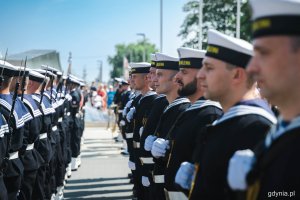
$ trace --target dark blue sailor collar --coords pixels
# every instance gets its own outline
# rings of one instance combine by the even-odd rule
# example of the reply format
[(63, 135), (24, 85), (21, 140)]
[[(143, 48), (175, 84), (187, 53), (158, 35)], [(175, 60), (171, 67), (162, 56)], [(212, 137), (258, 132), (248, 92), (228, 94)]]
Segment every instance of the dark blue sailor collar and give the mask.
[(169, 109), (175, 106), (185, 103), (190, 103), (190, 100), (184, 97), (179, 97), (177, 98), (164, 109), (163, 113), (167, 112)]
[(151, 91), (149, 91), (144, 95), (143, 95), (139, 101), (139, 103), (145, 98), (151, 96), (158, 94), (157, 93), (153, 91), (149, 90)]
[[(25, 106), (18, 97), (16, 100), (15, 107), (13, 113), (16, 124), (16, 127), (17, 129), (23, 127), (26, 122), (32, 119), (32, 117)], [(11, 110), (12, 106), (12, 95), (10, 94), (0, 94), (0, 104), (4, 107), (9, 111)]]
[[(46, 115), (54, 113), (55, 111), (51, 104), (50, 105), (50, 101), (48, 99), (44, 98), (42, 100), (41, 107), (43, 111), (43, 114)], [(41, 96), (40, 94), (39, 94), (35, 94), (32, 96), (34, 100), (36, 100), (39, 104)]]
[(34, 99), (33, 100), (33, 95), (29, 94), (24, 94), (24, 96), (23, 103), (28, 106), (32, 113), (34, 117), (38, 117), (42, 115), (42, 114), (37, 105)]
[(233, 118), (246, 115), (250, 115), (252, 114), (261, 116), (265, 118), (271, 122), (271, 123), (275, 124), (277, 123), (277, 119), (276, 118), (270, 109), (267, 109), (267, 105), (268, 105), (264, 100), (260, 99), (254, 99), (252, 100), (247, 100), (241, 101), (237, 103), (233, 106), (220, 118), (213, 122), (213, 126), (221, 123)]

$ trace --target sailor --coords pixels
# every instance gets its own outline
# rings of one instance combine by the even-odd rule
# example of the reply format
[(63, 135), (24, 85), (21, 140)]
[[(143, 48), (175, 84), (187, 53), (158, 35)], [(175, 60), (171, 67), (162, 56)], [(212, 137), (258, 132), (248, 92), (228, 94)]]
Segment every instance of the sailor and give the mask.
[(160, 200), (165, 199), (164, 190), (164, 185), (165, 181), (164, 177), (166, 164), (166, 160), (163, 158), (166, 152), (160, 149), (165, 149), (169, 146), (169, 142), (164, 139), (168, 134), (169, 129), (175, 122), (177, 118), (186, 108), (190, 106), (190, 102), (187, 98), (181, 97), (177, 94), (178, 86), (175, 80), (175, 76), (179, 70), (179, 62), (178, 58), (172, 57), (168, 55), (160, 53), (155, 54), (157, 60), (156, 65), (156, 81), (155, 79), (156, 92), (159, 94), (165, 94), (169, 104), (164, 110), (157, 125), (156, 126), (156, 130), (152, 134), (152, 138), (150, 134), (147, 138), (151, 138), (153, 145), (150, 144), (151, 148), (148, 149), (152, 154), (155, 163), (153, 172), (154, 192), (155, 196), (154, 199)]
[[(5, 200), (8, 199), (7, 192), (4, 182), (3, 178), (4, 174), (3, 173), (7, 166), (7, 154), (8, 156), (7, 148), (8, 140), (10, 135), (9, 134), (9, 128), (7, 122), (3, 116), (4, 115), (0, 114), (0, 149), (1, 147), (0, 154), (0, 191), (1, 189), (0, 198), (1, 200)], [(4, 78), (3, 77), (2, 70), (2, 66), (5, 65), (6, 61), (0, 60), (1, 71), (0, 80), (0, 90), (1, 90)]]
[(64, 109), (63, 113), (64, 112), (62, 124), (63, 128), (64, 127), (66, 135), (65, 144), (65, 153), (66, 173), (66, 178), (70, 178), (72, 173), (72, 168), (71, 164), (72, 160), (71, 139), (71, 135), (70, 131), (72, 126), (73, 126), (73, 119), (71, 115), (71, 111), (72, 97), (70, 94), (70, 87), (72, 83), (71, 83), (70, 79), (66, 76), (62, 76), (63, 81), (62, 96), (63, 101), (64, 99), (63, 105)]
[(70, 130), (71, 134), (70, 135), (71, 142), (72, 160), (72, 164), (71, 169), (75, 171), (78, 169), (79, 165), (80, 146), (81, 142), (81, 138), (82, 134), (80, 128), (80, 116), (79, 112), (80, 108), (81, 95), (79, 91), (77, 89), (80, 85), (80, 84), (79, 80), (69, 76), (70, 86), (70, 96), (72, 97), (71, 106), (70, 113), (71, 111), (72, 122), (73, 120), (72, 126)]
[[(124, 150), (120, 153), (124, 155), (129, 155), (126, 132), (128, 125), (129, 127), (129, 123), (126, 119), (127, 114), (130, 110), (133, 101), (136, 96), (136, 93), (134, 89), (134, 85), (132, 79), (131, 71), (131, 68), (129, 68), (129, 76), (128, 83), (130, 88), (129, 92), (130, 90), (129, 96), (126, 98), (128, 99), (126, 104), (123, 110), (121, 117), (120, 124), (122, 133), (123, 141), (123, 146)], [(129, 177), (130, 176), (129, 178), (132, 178), (130, 173)], [(127, 138), (132, 140), (132, 136), (131, 138)], [(130, 179), (132, 180), (131, 182), (134, 180)], [(132, 144), (132, 141), (131, 142)]]
[(247, 70), (255, 79), (259, 83), (261, 95), (278, 107), (281, 114), (277, 125), (272, 128), (262, 143), (256, 147), (254, 152), (250, 150), (239, 151), (231, 158), (229, 168), (228, 183), (232, 189), (239, 190), (248, 190), (247, 199), (263, 199), (274, 198), (283, 199), (285, 198), (298, 199), (300, 188), (300, 165), (299, 154), (300, 148), (299, 144), (300, 140), (300, 110), (299, 106), (300, 96), (300, 30), (299, 24), (300, 16), (300, 1), (296, 1), (278, 0), (274, 1), (260, 0), (251, 0), (250, 3), (253, 11), (252, 20), (252, 34), (255, 54), (249, 64)]
[(51, 163), (52, 165), (53, 183), (52, 184), (52, 193), (55, 194), (57, 199), (61, 199), (63, 194), (63, 188), (65, 175), (65, 171), (66, 167), (64, 161), (64, 156), (62, 147), (63, 139), (65, 134), (65, 130), (61, 127), (62, 118), (64, 114), (63, 111), (64, 110), (63, 106), (63, 102), (58, 99), (58, 87), (62, 87), (58, 84), (63, 73), (52, 67), (46, 66), (41, 67), (49, 71), (47, 74), (53, 73), (53, 76), (49, 76), (50, 82), (44, 94), (47, 99), (51, 102), (52, 106), (55, 110), (52, 116), (52, 134), (54, 138), (55, 142), (55, 153)]
[(176, 182), (185, 187), (190, 188), (190, 194), (189, 199), (233, 199), (237, 198), (226, 183), (227, 169), (229, 160), (235, 151), (240, 149), (253, 148), (265, 135), (271, 125), (277, 121), (266, 101), (260, 98), (257, 94), (255, 82), (252, 77), (247, 74), (245, 69), (253, 54), (252, 45), (246, 41), (228, 36), (215, 30), (208, 30), (208, 45), (206, 55), (203, 61), (203, 66), (197, 75), (201, 82), (204, 92), (204, 97), (211, 100), (219, 101), (222, 106), (224, 112), (223, 116), (202, 130), (197, 141), (197, 148), (195, 151), (194, 158), (195, 166), (193, 164), (195, 176), (191, 185), (184, 183), (181, 173), (185, 171), (186, 167), (191, 167), (190, 163), (183, 163), (177, 174)]
[(143, 147), (144, 141), (140, 140), (143, 130), (148, 118), (148, 116), (153, 106), (153, 103), (157, 95), (149, 86), (149, 81), (147, 77), (151, 64), (144, 62), (139, 63), (130, 63), (132, 78), (132, 80), (136, 90), (140, 91), (141, 97), (137, 104), (135, 108), (135, 114), (133, 120), (134, 120), (133, 137), (133, 144), (134, 164), (135, 162), (137, 176), (135, 177), (137, 182), (137, 199), (146, 199), (148, 192), (142, 185), (142, 163), (140, 159), (140, 150), (141, 144)]
[(20, 99), (24, 104), (28, 110), (32, 117), (32, 120), (28, 121), (25, 126), (24, 136), (23, 141), (23, 146), (21, 156), (21, 160), (24, 166), (24, 173), (22, 179), (22, 183), (20, 193), (18, 199), (32, 199), (32, 195), (37, 176), (38, 170), (44, 162), (44, 160), (41, 155), (34, 146), (35, 146), (35, 142), (39, 141), (39, 136), (41, 129), (41, 120), (42, 114), (37, 105), (32, 97), (32, 92), (31, 87), (28, 91), (27, 89), (29, 82), (29, 77), (28, 79), (30, 69), (22, 67), (18, 67), (17, 74), (20, 70), (20, 76), (14, 77), (12, 81), (13, 85), (16, 80), (21, 84), (18, 91), (18, 95)]
[(55, 99), (53, 97), (53, 86), (56, 75), (53, 73), (55, 69), (49, 66), (45, 67), (41, 67), (46, 69), (37, 70), (35, 70), (39, 72), (46, 75), (50, 80), (49, 81), (45, 87), (43, 94), (43, 99), (49, 103), (54, 111), (54, 112), (51, 113), (51, 133), (48, 135), (50, 139), (52, 148), (52, 152), (51, 159), (49, 165), (49, 173), (47, 177), (49, 182), (46, 184), (47, 190), (47, 194), (51, 193), (50, 194), (51, 196), (55, 196), (56, 190), (56, 169), (58, 161), (58, 155), (62, 155), (58, 148), (59, 147), (60, 139), (58, 130), (57, 125), (58, 118), (56, 110), (58, 106)]
[(166, 195), (168, 195), (167, 199), (188, 199), (183, 193), (179, 192), (175, 186), (175, 177), (176, 173), (179, 168), (181, 163), (185, 161), (192, 162), (192, 157), (196, 144), (196, 139), (200, 130), (217, 119), (222, 115), (222, 110), (220, 104), (214, 101), (206, 100), (203, 96), (203, 91), (200, 80), (196, 78), (197, 72), (201, 69), (204, 56), (206, 51), (182, 47), (178, 49), (179, 59), (180, 57), (179, 66), (180, 70), (175, 77), (179, 86), (178, 93), (181, 96), (185, 96), (191, 101), (192, 105), (184, 111), (170, 129), (170, 133), (168, 138), (164, 138), (170, 142), (170, 152), (164, 156), (168, 160), (167, 163), (165, 177), (165, 188), (167, 192)]
[(7, 142), (9, 130), (8, 132), (8, 125), (6, 122), (6, 121), (2, 115), (1, 113), (0, 118), (0, 149), (1, 147), (0, 156), (0, 168), (1, 166), (0, 173), (0, 191), (1, 189), (0, 198), (1, 200), (5, 200), (8, 199), (7, 192), (4, 182), (3, 177), (3, 171), (6, 167), (7, 166), (6, 163), (7, 147)]
[(131, 94), (132, 93), (129, 87), (129, 83), (127, 81), (123, 80), (120, 81), (121, 89), (121, 93), (120, 100), (118, 104), (118, 123), (120, 131), (120, 133), (116, 139), (116, 142), (121, 142), (126, 139), (125, 130), (125, 122), (123, 116), (123, 112), (125, 108)]
[(123, 113), (127, 115), (124, 117), (125, 125), (125, 132), (127, 147), (129, 155), (128, 167), (129, 167), (132, 173), (131, 182), (132, 183), (134, 184), (133, 189), (133, 196), (137, 198), (138, 190), (137, 192), (138, 186), (138, 182), (136, 168), (133, 150), (134, 152), (133, 141), (133, 133), (134, 125), (133, 121), (135, 112), (135, 108), (137, 105), (142, 95), (141, 95), (140, 91), (136, 90), (135, 91), (135, 86), (133, 81), (131, 77), (130, 82), (130, 86), (132, 91), (133, 91), (132, 95), (130, 95), (131, 100), (128, 102), (132, 102), (127, 105), (126, 112)]
[(53, 153), (54, 149), (52, 147), (53, 142), (51, 142), (52, 134), (51, 136), (52, 130), (52, 115), (55, 111), (50, 102), (44, 95), (45, 89), (48, 84), (50, 79), (48, 78), (46, 74), (51, 73), (44, 70), (40, 70), (43, 74), (38, 73), (37, 70), (29, 71), (29, 77), (31, 88), (32, 97), (35, 101), (43, 115), (41, 122), (41, 129), (39, 137), (39, 141), (37, 141), (35, 145), (45, 161), (41, 167), (39, 168), (36, 182), (36, 186), (33, 192), (33, 199), (50, 199), (52, 194), (51, 189), (51, 183), (50, 185), (51, 178), (50, 174), (51, 170), (49, 165), (53, 157)]
[[(145, 141), (148, 136), (154, 134), (157, 125), (162, 114), (164, 109), (168, 106), (169, 103), (164, 94), (158, 94), (153, 103), (153, 106), (151, 110), (146, 123), (144, 126), (143, 132), (141, 136), (141, 141), (142, 141)], [(155, 198), (154, 185), (152, 177), (152, 175), (154, 164), (153, 158), (151, 153), (148, 148), (146, 151), (144, 148), (146, 144), (143, 142), (143, 144), (141, 144), (140, 153), (140, 159), (143, 165), (142, 166), (142, 182), (143, 186), (148, 188), (148, 197), (149, 199), (153, 199)], [(156, 89), (155, 85), (156, 75), (156, 58), (155, 54), (151, 54), (151, 65), (148, 76), (148, 79), (151, 80), (150, 84), (151, 88), (155, 91)]]
[[(19, 153), (22, 153), (23, 141), (25, 127), (25, 123), (32, 119), (32, 117), (25, 106), (17, 96), (18, 88), (20, 83), (17, 81), (12, 82), (12, 77), (16, 77), (20, 75), (20, 71), (15, 67), (7, 63), (3, 63), (0, 69), (3, 76), (3, 81), (2, 86), (0, 92), (0, 102), (1, 106), (0, 108), (1, 112), (10, 126), (10, 133), (8, 141), (8, 145), (7, 166), (4, 172), (4, 181), (8, 194), (8, 199), (17, 199), (21, 185), (21, 180), (23, 173), (24, 167), (21, 161)], [(13, 91), (13, 95), (10, 94), (11, 90)]]

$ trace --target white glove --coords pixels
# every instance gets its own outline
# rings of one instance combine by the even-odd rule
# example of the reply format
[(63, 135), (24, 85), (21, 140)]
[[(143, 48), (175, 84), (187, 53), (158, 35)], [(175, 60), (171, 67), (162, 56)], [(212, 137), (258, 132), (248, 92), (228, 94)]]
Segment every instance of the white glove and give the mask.
[(125, 121), (123, 120), (120, 121), (120, 126), (125, 126)]
[(131, 105), (133, 100), (131, 100), (127, 102), (123, 110), (122, 115), (125, 119), (127, 112), (127, 107), (128, 109)]
[(145, 187), (149, 187), (150, 186), (150, 182), (148, 178), (149, 177), (143, 176), (142, 177), (142, 185)]
[(191, 184), (192, 182), (195, 169), (195, 166), (191, 163), (187, 162), (183, 162), (177, 172), (175, 179), (175, 183), (176, 183), (181, 186), (181, 187), (185, 189), (189, 189), (191, 188)]
[(127, 109), (126, 106), (123, 110), (122, 115), (123, 118), (125, 118), (127, 113)]
[(248, 173), (251, 169), (253, 164), (255, 161), (255, 157), (253, 152), (249, 149), (245, 150), (242, 150), (236, 151), (234, 155), (230, 158), (229, 164), (227, 178), (228, 183), (232, 190), (246, 190), (247, 188), (246, 177)]
[(132, 122), (131, 121), (133, 118), (133, 116), (135, 112), (135, 107), (132, 107), (128, 113), (127, 114), (126, 118), (128, 122)]
[(162, 138), (159, 138), (155, 140), (152, 147), (151, 152), (152, 154), (155, 158), (164, 157), (167, 150), (168, 148), (169, 150), (169, 141)]
[(128, 167), (132, 170), (136, 170), (136, 167), (134, 162), (130, 161), (128, 161)]
[(143, 126), (139, 129), (139, 132), (140, 138), (143, 132), (144, 128)]
[(146, 138), (144, 146), (144, 149), (147, 151), (151, 151), (152, 149), (152, 148), (154, 141), (158, 138), (156, 136), (150, 135)]

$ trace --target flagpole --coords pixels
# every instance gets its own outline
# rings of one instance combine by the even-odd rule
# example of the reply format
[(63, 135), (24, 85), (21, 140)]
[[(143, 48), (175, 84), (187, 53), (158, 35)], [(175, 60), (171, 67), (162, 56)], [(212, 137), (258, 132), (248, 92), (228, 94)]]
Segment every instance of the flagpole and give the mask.
[(200, 51), (202, 48), (202, 24), (203, 20), (202, 17), (203, 13), (202, 15), (203, 9), (203, 0), (199, 0), (199, 35), (198, 44)]
[(240, 38), (240, 16), (241, 4), (240, 0), (237, 0), (237, 17), (236, 24), (237, 22), (236, 27), (236, 37), (239, 38)]

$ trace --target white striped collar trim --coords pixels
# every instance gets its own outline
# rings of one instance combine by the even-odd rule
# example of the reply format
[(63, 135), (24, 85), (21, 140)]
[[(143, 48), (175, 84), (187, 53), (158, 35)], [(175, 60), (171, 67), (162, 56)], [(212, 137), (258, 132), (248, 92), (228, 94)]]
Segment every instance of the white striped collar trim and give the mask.
[(222, 109), (221, 105), (217, 102), (208, 100), (198, 100), (195, 102), (188, 108), (187, 108), (186, 112), (187, 111), (198, 109), (205, 107), (212, 106), (216, 107), (220, 109)]
[(190, 100), (186, 98), (179, 98), (177, 99), (176, 99), (170, 104), (166, 107), (163, 113), (167, 112), (169, 109), (177, 105), (179, 105), (185, 103), (190, 103)]
[[(267, 135), (265, 140), (265, 144), (268, 148), (271, 145), (272, 141), (276, 140), (278, 138), (282, 135), (291, 130), (298, 128), (300, 128), (300, 116), (297, 117), (291, 121), (289, 125), (284, 128), (282, 127), (277, 128), (276, 124), (275, 126), (274, 124), (271, 129)], [(278, 120), (279, 123), (279, 125), (282, 120), (281, 116)]]
[(3, 124), (5, 125), (1, 125), (0, 130), (0, 138), (4, 137), (4, 134), (9, 132), (8, 124)]
[(156, 99), (165, 97), (167, 96), (163, 94), (160, 94), (156, 97), (158, 98)]
[[(25, 116), (22, 116), (19, 120), (19, 118), (15, 110), (14, 109), (13, 113), (16, 123), (16, 127), (17, 129), (23, 126), (24, 126), (24, 121), (23, 117)], [(3, 106), (9, 111), (11, 110), (11, 105), (6, 101), (2, 99), (0, 99), (0, 104)]]
[(221, 123), (228, 120), (239, 116), (250, 115), (252, 114), (261, 116), (265, 118), (274, 124), (278, 123), (277, 122), (277, 119), (271, 114), (264, 109), (259, 107), (252, 106), (246, 105), (238, 105), (232, 107), (219, 119), (215, 120), (212, 124), (213, 126)]
[(23, 117), (24, 123), (25, 123), (33, 119), (33, 118), (29, 112), (27, 112)]
[(156, 95), (156, 92), (152, 91), (148, 91), (144, 96), (143, 95), (139, 101), (140, 104), (141, 100), (147, 97), (151, 96)]
[(46, 96), (50, 101), (52, 99), (48, 93), (46, 92), (45, 91), (43, 95)]
[(38, 102), (40, 102), (40, 98), (38, 96), (34, 95), (31, 97)]
[(34, 117), (38, 117), (38, 116), (42, 115), (42, 114), (39, 109), (34, 110), (34, 109), (31, 104), (28, 100), (24, 98), (23, 101), (23, 103), (27, 105), (31, 110), (34, 116)]

